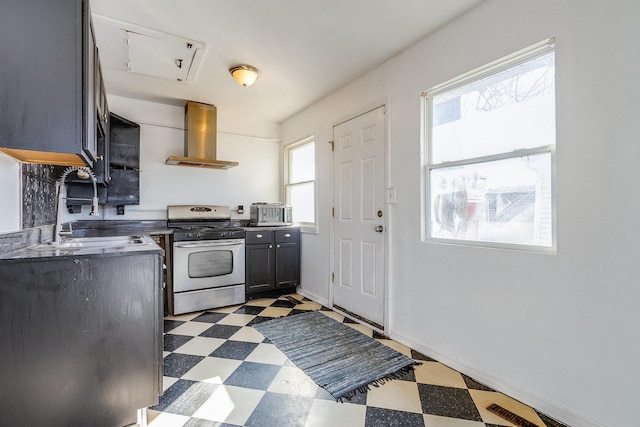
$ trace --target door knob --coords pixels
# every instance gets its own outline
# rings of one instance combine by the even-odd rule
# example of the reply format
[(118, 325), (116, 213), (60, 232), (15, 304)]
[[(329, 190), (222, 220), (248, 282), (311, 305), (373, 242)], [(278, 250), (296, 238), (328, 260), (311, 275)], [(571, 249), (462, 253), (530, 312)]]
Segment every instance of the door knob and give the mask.
[(383, 226), (381, 225), (374, 227), (374, 231), (377, 232), (382, 233), (383, 231)]

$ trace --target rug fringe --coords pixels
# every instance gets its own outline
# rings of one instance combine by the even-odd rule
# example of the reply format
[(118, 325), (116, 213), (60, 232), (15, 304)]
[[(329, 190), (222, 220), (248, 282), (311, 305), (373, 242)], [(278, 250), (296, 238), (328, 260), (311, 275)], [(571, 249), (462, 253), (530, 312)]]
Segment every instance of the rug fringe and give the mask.
[(370, 390), (370, 386), (378, 387), (386, 383), (395, 379), (401, 379), (410, 372), (414, 371), (414, 367), (422, 365), (422, 363), (413, 361), (413, 363), (404, 367), (393, 373), (388, 374), (383, 377), (371, 382), (368, 384), (357, 388), (346, 393), (341, 396), (336, 398), (336, 401), (343, 403), (352, 399), (357, 395), (365, 393)]

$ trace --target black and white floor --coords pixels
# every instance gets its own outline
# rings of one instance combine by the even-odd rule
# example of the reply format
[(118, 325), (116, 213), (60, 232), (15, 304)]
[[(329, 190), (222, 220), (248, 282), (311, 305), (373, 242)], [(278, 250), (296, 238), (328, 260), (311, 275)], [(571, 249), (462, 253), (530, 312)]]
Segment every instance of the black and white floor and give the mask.
[[(235, 426), (268, 427), (325, 427), (392, 426), (461, 427), (516, 426), (485, 409), (494, 402), (540, 427), (556, 427), (561, 425), (527, 406), (501, 393), (492, 390), (464, 375), (381, 335), (299, 295), (290, 295), (300, 301), (298, 305), (286, 298), (250, 300), (243, 305), (165, 318), (164, 355), (164, 393), (158, 405), (147, 410), (149, 427), (230, 427)], [(279, 350), (250, 325), (277, 317), (297, 314), (309, 310), (317, 310), (366, 334), (423, 363), (404, 379), (391, 381), (345, 403), (335, 402), (333, 398), (286, 358)]]

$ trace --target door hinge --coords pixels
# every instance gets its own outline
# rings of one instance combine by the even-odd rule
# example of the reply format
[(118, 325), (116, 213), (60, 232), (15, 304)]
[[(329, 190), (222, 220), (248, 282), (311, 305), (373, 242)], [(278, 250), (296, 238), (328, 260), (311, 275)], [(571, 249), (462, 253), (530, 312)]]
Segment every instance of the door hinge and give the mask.
[(334, 149), (334, 141), (332, 140), (333, 141), (328, 141), (329, 144), (331, 144), (331, 150), (333, 153)]
[(333, 206), (331, 209), (331, 216), (334, 217), (335, 217), (335, 209)]
[(335, 279), (335, 275), (332, 271), (331, 275), (331, 279), (332, 283), (333, 283)]

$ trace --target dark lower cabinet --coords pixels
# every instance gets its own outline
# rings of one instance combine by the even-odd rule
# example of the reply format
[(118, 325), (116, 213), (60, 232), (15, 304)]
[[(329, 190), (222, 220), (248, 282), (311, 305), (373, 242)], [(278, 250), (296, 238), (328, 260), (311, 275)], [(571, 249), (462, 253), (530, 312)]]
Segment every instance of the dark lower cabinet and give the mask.
[(278, 229), (252, 230), (246, 232), (245, 281), (247, 294), (284, 289), (288, 290), (300, 284), (300, 228), (282, 228)]
[(161, 257), (158, 251), (153, 253), (74, 256), (64, 256), (33, 260), (2, 260), (0, 267), (0, 335), (3, 341), (0, 356), (0, 424), (10, 426), (124, 426), (137, 423), (137, 409), (157, 404), (162, 388), (162, 358)]
[(275, 250), (272, 242), (265, 244), (247, 244), (245, 256), (245, 274), (246, 292), (255, 292), (275, 289)]

